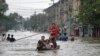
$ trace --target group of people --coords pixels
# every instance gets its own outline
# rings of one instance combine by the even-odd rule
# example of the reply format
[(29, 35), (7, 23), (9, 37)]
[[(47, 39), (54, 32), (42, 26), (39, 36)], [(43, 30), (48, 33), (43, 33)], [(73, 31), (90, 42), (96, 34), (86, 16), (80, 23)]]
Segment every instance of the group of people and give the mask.
[(39, 50), (50, 49), (58, 49), (59, 47), (56, 42), (56, 39), (54, 38), (54, 34), (52, 33), (49, 38), (50, 39), (45, 39), (45, 36), (41, 36), (41, 40), (38, 41), (37, 49)]
[(59, 40), (66, 41), (68, 40), (68, 36), (66, 30), (67, 32), (67, 28), (64, 28), (62, 32), (61, 29), (54, 23), (50, 26), (49, 30), (50, 32), (54, 34), (55, 35), (53, 35), (56, 40), (53, 41)]
[(67, 41), (68, 40), (68, 36), (67, 33), (64, 33), (59, 35), (59, 40), (63, 41)]
[(54, 23), (53, 22), (52, 27), (51, 25), (49, 29), (50, 35), (49, 39), (46, 39), (45, 41), (45, 36), (43, 36), (42, 35), (41, 40), (38, 41), (38, 44), (37, 49), (40, 49), (38, 50), (43, 49), (47, 49), (51, 48), (49, 49), (53, 48), (54, 49), (59, 48), (56, 41), (58, 39), (59, 33), (59, 27)]
[[(49, 28), (50, 35), (49, 39), (46, 39), (45, 41), (45, 36), (43, 36), (42, 35), (41, 40), (38, 41), (38, 44), (37, 49), (43, 49), (48, 48), (46, 49), (51, 48), (57, 48), (58, 46), (56, 41), (58, 40), (67, 41), (68, 40), (68, 36), (66, 30), (68, 29), (65, 28), (63, 32), (64, 33), (60, 33), (60, 29), (54, 22)], [(73, 37), (76, 35), (72, 34), (71, 42), (72, 40), (73, 42), (75, 38)], [(51, 46), (51, 44), (52, 44), (52, 45)]]
[(16, 41), (16, 38), (15, 40), (14, 35), (7, 34), (9, 35), (6, 37), (6, 34), (2, 34), (2, 41), (6, 41), (5, 40), (12, 42)]

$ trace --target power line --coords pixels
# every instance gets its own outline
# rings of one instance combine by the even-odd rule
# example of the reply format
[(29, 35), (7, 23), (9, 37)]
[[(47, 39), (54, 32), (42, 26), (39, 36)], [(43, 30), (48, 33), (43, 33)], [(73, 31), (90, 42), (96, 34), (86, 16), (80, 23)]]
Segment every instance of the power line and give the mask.
[(39, 1), (37, 2), (9, 2), (12, 3), (44, 3), (48, 2), (49, 3), (51, 1)]
[(8, 13), (10, 11), (14, 12), (18, 12), (23, 13), (21, 12), (26, 13), (34, 13), (34, 11), (39, 12), (43, 12), (43, 10), (32, 10), (28, 11), (24, 10), (8, 10)]
[(11, 9), (22, 10), (45, 10), (43, 9), (31, 9), (19, 8), (13, 8)]
[(21, 9), (24, 8), (26, 10), (28, 10), (28, 8), (32, 8), (30, 10), (32, 9), (33, 10), (44, 10), (45, 8), (34, 9), (33, 7), (28, 7), (15, 5), (14, 6), (10, 6), (8, 7), (15, 8)]
[(18, 3), (25, 4), (38, 4), (42, 3), (40, 4), (45, 3), (51, 3), (49, 2), (44, 2), (34, 3), (30, 2), (24, 3), (26, 2), (22, 3), (20, 2)]
[[(24, 11), (18, 10), (20, 11), (16, 10), (18, 11), (12, 11), (11, 9), (11, 12), (17, 12), (21, 14), (34, 14), (34, 11), (38, 12), (36, 13), (42, 13), (44, 11), (36, 11), (36, 10), (32, 11)], [(10, 12), (9, 10), (8, 13)]]

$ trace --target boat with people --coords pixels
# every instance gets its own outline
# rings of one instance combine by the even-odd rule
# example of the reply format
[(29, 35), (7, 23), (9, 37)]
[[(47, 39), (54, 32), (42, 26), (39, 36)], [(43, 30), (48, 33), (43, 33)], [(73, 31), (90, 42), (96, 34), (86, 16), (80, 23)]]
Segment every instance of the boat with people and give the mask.
[(49, 30), (50, 34), (50, 35), (49, 39), (46, 39), (45, 41), (45, 36), (43, 36), (42, 35), (41, 40), (38, 41), (37, 48), (39, 50), (50, 50), (59, 49), (60, 47), (61, 46), (57, 45), (57, 42), (56, 42), (58, 38), (59, 34), (59, 30), (60, 30), (58, 26), (54, 23), (53, 22), (51, 26), (50, 26), (48, 30)]
[(45, 48), (37, 49), (38, 51), (49, 50), (57, 50), (61, 48), (59, 48), (60, 46), (58, 44), (57, 48)]
[[(56, 42), (53, 42), (51, 39), (51, 38), (45, 40), (45, 36), (41, 36), (41, 40), (39, 40), (37, 46), (37, 50), (56, 50), (60, 48), (60, 45), (55, 45)], [(52, 35), (51, 33), (51, 35), (50, 38)]]

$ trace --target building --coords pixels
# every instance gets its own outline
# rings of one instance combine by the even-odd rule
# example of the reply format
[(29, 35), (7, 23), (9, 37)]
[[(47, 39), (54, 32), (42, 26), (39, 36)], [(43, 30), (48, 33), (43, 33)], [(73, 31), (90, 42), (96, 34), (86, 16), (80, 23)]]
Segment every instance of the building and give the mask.
[(69, 33), (70, 36), (72, 29), (75, 27), (73, 26), (77, 23), (73, 23), (78, 21), (77, 20), (76, 16), (78, 15), (79, 9), (79, 2), (80, 4), (79, 0), (58, 0), (60, 1), (54, 4), (48, 8), (44, 10), (48, 16), (50, 21), (52, 22), (56, 22), (61, 28), (62, 30), (64, 27), (67, 28), (67, 32)]
[(48, 8), (44, 10), (46, 13), (46, 15), (50, 18), (48, 19), (51, 23), (54, 22), (58, 22), (60, 21), (56, 21), (60, 18), (60, 2), (58, 2), (54, 4)]
[(74, 23), (73, 22), (73, 27), (76, 32), (76, 35), (79, 36), (79, 24), (77, 16), (78, 16), (80, 8), (80, 0), (73, 0), (73, 1), (72, 5), (73, 3), (72, 7), (73, 5), (72, 10), (72, 16)]
[(64, 22), (65, 24), (68, 14), (67, 10), (69, 9), (65, 9), (68, 7), (66, 6), (68, 2), (66, 1), (68, 0), (58, 0), (60, 1), (54, 4), (48, 8), (44, 10), (48, 16), (50, 21), (55, 22), (60, 26), (62, 26), (63, 25), (64, 27)]

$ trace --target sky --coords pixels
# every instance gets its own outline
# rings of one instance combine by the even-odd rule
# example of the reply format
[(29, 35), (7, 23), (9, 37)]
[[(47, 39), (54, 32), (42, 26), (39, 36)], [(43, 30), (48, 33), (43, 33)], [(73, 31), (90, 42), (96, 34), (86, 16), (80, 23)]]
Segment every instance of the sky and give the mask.
[[(9, 6), (9, 9), (6, 14), (9, 15), (7, 14), (12, 13), (17, 12), (17, 13), (25, 18), (30, 17), (33, 13), (34, 15), (35, 10), (37, 13), (42, 13), (42, 11), (52, 5), (52, 4), (51, 0), (6, 0), (6, 2)], [(55, 0), (55, 4), (57, 1), (59, 0)]]

